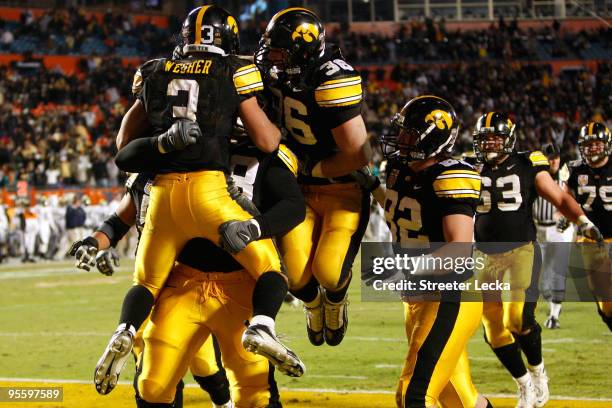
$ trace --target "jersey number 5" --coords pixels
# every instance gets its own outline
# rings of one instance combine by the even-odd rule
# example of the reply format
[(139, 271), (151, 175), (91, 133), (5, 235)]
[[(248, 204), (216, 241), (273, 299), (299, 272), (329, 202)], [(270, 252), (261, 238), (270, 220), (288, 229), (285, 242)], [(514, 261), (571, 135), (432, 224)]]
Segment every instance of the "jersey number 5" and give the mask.
[[(174, 79), (168, 83), (167, 92), (167, 96), (175, 98), (168, 98), (170, 103), (173, 99), (179, 103), (171, 103), (172, 106), (172, 113), (174, 118), (185, 118), (196, 122), (199, 92), (199, 85), (197, 81), (192, 79)], [(184, 102), (185, 98), (180, 96), (186, 94), (187, 103)], [(181, 101), (177, 101), (180, 99), (184, 99)]]

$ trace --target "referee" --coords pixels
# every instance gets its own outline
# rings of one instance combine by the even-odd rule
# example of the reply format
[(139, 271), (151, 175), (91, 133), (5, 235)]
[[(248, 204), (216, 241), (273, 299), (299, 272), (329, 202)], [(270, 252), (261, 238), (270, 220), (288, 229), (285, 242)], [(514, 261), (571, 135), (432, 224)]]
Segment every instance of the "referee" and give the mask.
[[(557, 230), (556, 224), (561, 215), (552, 204), (541, 197), (537, 197), (533, 207), (534, 220), (537, 226), (537, 239), (542, 249), (542, 271), (540, 281), (540, 287), (543, 297), (549, 302), (550, 308), (549, 316), (545, 323), (545, 327), (552, 329), (560, 328), (559, 317), (562, 302), (564, 298), (566, 277), (569, 263), (570, 248), (568, 243), (572, 241), (573, 235), (573, 227), (569, 228), (562, 233)], [(550, 163), (550, 172), (552, 177), (565, 192), (567, 190), (566, 183), (568, 172), (566, 165), (560, 170), (560, 149), (553, 143), (542, 146), (542, 152), (547, 156)]]

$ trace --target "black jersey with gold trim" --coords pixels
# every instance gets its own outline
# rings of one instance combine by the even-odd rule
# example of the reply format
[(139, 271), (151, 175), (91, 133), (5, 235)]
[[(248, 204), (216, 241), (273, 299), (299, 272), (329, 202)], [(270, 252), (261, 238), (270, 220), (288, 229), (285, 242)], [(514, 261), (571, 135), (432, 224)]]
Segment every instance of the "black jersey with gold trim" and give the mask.
[(136, 211), (136, 220), (135, 224), (140, 238), (140, 235), (144, 227), (146, 214), (149, 202), (150, 189), (154, 180), (154, 175), (146, 173), (135, 173), (130, 175), (125, 184), (127, 192), (130, 196), (134, 204)]
[(574, 161), (569, 164), (569, 169), (570, 173), (568, 181), (568, 186), (587, 216), (599, 229), (606, 239), (612, 238), (612, 168), (611, 159), (609, 158), (607, 163), (603, 166), (599, 168), (593, 168), (589, 166), (581, 160)]
[[(266, 84), (266, 97), (271, 102), (268, 112), (276, 122), (288, 131), (287, 145), (297, 155), (299, 159), (314, 163), (331, 156), (337, 152), (338, 148), (334, 140), (331, 130), (351, 119), (361, 114), (362, 93), (361, 76), (352, 66), (345, 61), (339, 49), (329, 43), (319, 61), (319, 66), (308, 88), (301, 90), (294, 90), (287, 84), (279, 85)], [(300, 182), (307, 183), (312, 180), (300, 178)]]
[(161, 59), (149, 61), (142, 66), (135, 75), (133, 89), (143, 104), (154, 135), (166, 131), (178, 117), (197, 121), (203, 134), (198, 143), (183, 150), (168, 153), (158, 172), (163, 173), (205, 170), (227, 170), (229, 166), (229, 138), (237, 116), (240, 103), (264, 89), (261, 74), (255, 65), (248, 60), (237, 56), (231, 55), (225, 57), (213, 54), (202, 54), (200, 58), (179, 60)]
[(429, 242), (445, 242), (442, 224), (442, 217), (453, 214), (463, 214), (472, 217), (479, 199), (481, 184), (480, 176), (473, 166), (465, 162), (452, 159), (448, 159), (439, 162), (419, 172), (414, 172), (410, 167), (395, 160), (388, 162), (386, 184), (386, 196), (384, 208), (386, 221), (392, 233), (392, 238), (394, 242), (405, 244), (418, 241)]
[(536, 230), (533, 218), (533, 203), (538, 195), (535, 186), (535, 178), (538, 173), (549, 169), (549, 163), (546, 157), (540, 151), (513, 153), (499, 165), (484, 164), (480, 172), (482, 179), (482, 190), (479, 204), (477, 210), (475, 228), (475, 237), (477, 242), (528, 242), (536, 240)]

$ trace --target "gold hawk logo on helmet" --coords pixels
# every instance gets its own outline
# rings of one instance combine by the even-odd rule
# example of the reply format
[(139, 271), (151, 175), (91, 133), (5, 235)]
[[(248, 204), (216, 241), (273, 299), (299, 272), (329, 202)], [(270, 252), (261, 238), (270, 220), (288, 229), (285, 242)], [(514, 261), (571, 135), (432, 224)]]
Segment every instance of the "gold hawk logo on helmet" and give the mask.
[(425, 123), (435, 123), (436, 127), (440, 129), (450, 129), (453, 123), (451, 115), (447, 112), (443, 110), (434, 110), (425, 117)]
[(228, 16), (227, 19), (227, 23), (230, 28), (233, 32), (235, 34), (239, 33), (238, 32), (238, 26), (236, 21), (234, 17), (232, 16)]
[(314, 41), (319, 35), (318, 29), (313, 24), (309, 23), (303, 23), (298, 26), (292, 34), (292, 40), (296, 40), (298, 38), (302, 38), (305, 42), (309, 43)]

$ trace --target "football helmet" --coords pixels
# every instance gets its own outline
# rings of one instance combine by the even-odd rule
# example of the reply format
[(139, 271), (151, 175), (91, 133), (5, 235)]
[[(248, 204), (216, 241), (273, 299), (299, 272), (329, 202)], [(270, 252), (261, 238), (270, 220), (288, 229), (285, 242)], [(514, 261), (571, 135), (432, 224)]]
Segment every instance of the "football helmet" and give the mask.
[(396, 159), (405, 162), (428, 159), (439, 155), (451, 152), (458, 134), (459, 124), (455, 110), (447, 101), (439, 97), (431, 95), (417, 97), (411, 100), (402, 108), (400, 112), (394, 115), (391, 121), (393, 131), (380, 137), (383, 154), (387, 160)]
[(309, 79), (316, 70), (318, 57), (322, 55), (325, 48), (325, 32), (323, 24), (315, 13), (305, 8), (294, 7), (282, 10), (274, 15), (270, 21), (261, 39), (255, 55), (255, 63), (266, 78), (274, 82), (288, 83), (293, 89), (300, 90), (306, 88)]
[(515, 124), (511, 121), (506, 113), (500, 112), (488, 112), (480, 117), (477, 122), (473, 134), (473, 139), (474, 151), (479, 160), (489, 162), (495, 162), (506, 154), (510, 154), (513, 150), (516, 142), (515, 129)]
[(181, 32), (182, 46), (182, 54), (185, 55), (196, 52), (200, 52), (213, 53), (225, 56), (231, 54), (239, 54), (239, 38), (238, 25), (236, 20), (228, 11), (221, 7), (213, 5), (207, 5), (193, 9), (184, 21)]
[[(596, 164), (612, 153), (612, 137), (608, 128), (603, 124), (599, 122), (589, 122), (581, 128), (578, 140), (578, 145), (581, 156), (589, 165)], [(601, 141), (603, 144), (603, 149), (593, 145), (593, 141)]]

